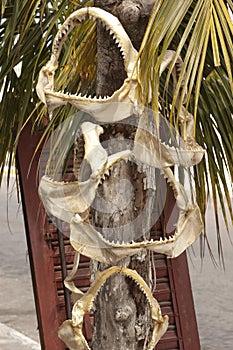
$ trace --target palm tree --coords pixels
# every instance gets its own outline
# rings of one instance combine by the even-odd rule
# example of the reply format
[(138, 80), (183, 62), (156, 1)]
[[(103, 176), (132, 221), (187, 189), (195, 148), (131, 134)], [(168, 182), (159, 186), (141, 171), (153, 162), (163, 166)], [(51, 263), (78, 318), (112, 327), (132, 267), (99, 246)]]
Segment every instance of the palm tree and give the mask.
[[(233, 90), (232, 69), (232, 39), (233, 29), (231, 17), (233, 6), (232, 1), (215, 0), (159, 1), (123, 1), (117, 2), (98, 0), (94, 4), (119, 16), (139, 53), (139, 59), (137, 67), (139, 75), (138, 95), (144, 105), (148, 107), (149, 95), (152, 95), (152, 108), (155, 112), (155, 122), (158, 110), (177, 128), (179, 111), (185, 99), (186, 107), (194, 116), (195, 124), (195, 135), (198, 142), (206, 151), (205, 159), (188, 173), (189, 178), (195, 180), (195, 196), (204, 218), (207, 202), (211, 193), (214, 203), (217, 234), (220, 260), (224, 261), (218, 222), (218, 209), (220, 203), (227, 228), (228, 224), (227, 213), (233, 220), (233, 213), (231, 203), (231, 190), (227, 178), (231, 183), (233, 178), (232, 155), (233, 134), (232, 129), (232, 114), (233, 110), (232, 95)], [(39, 101), (35, 91), (35, 85), (40, 69), (49, 59), (53, 39), (60, 25), (71, 12), (83, 6), (92, 6), (94, 1), (25, 1), (17, 2), (1, 0), (1, 8), (0, 85), (2, 93), (2, 99), (0, 108), (0, 134), (1, 146), (0, 153), (1, 173), (2, 178), (6, 161), (12, 163), (17, 145), (18, 134), (26, 122), (32, 122), (33, 128), (42, 130), (45, 138), (68, 117), (74, 113), (74, 108), (67, 106), (54, 112), (53, 119), (49, 120), (45, 107)], [(91, 21), (82, 26), (76, 28), (69, 40), (64, 45), (60, 61), (61, 68), (56, 79), (56, 89), (74, 92), (80, 91), (92, 94), (96, 87), (99, 94), (112, 93), (125, 77), (121, 61), (116, 69), (120, 79), (107, 85), (108, 78), (102, 70), (103, 66), (97, 63), (97, 49), (98, 60), (102, 59), (99, 47), (106, 42), (104, 35), (98, 27), (99, 38), (96, 45), (96, 26)], [(171, 69), (159, 78), (159, 68), (167, 49), (176, 51), (175, 57), (182, 56), (184, 63), (175, 90), (172, 89)], [(184, 170), (180, 168), (180, 180), (184, 174)], [(89, 45), (83, 45), (83, 41), (88, 41)], [(181, 102), (177, 107), (177, 96)], [(208, 238), (204, 232), (205, 239), (208, 245)], [(76, 38), (83, 38), (77, 44)]]

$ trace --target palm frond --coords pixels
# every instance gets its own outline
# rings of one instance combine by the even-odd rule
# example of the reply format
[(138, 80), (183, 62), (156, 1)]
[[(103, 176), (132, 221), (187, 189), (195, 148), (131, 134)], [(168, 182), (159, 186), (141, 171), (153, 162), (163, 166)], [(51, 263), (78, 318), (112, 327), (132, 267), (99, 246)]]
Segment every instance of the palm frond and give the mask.
[[(181, 88), (182, 88), (180, 104), (183, 104), (186, 90), (190, 99), (195, 84), (195, 105), (194, 114), (196, 114), (197, 104), (200, 88), (202, 81), (204, 65), (206, 63), (206, 55), (210, 48), (209, 42), (212, 42), (212, 49), (214, 60), (214, 66), (220, 65), (224, 62), (227, 71), (231, 89), (233, 93), (232, 68), (232, 41), (233, 27), (230, 15), (224, 1), (218, 0), (200, 0), (196, 1), (176, 2), (168, 1), (164, 2), (160, 0), (160, 6), (156, 3), (140, 50), (140, 54), (141, 92), (141, 97), (145, 104), (147, 103), (150, 91), (149, 86), (154, 84), (156, 78), (165, 53), (168, 48), (172, 48), (176, 51), (176, 55), (170, 68), (168, 79), (179, 55), (183, 57), (184, 63), (174, 95), (173, 100), (173, 108), (175, 105)], [(222, 55), (222, 60), (220, 63), (220, 52)]]
[[(233, 8), (232, 1), (215, 0), (175, 1), (167, 1), (156, 1), (140, 51), (140, 66), (139, 70), (140, 78), (139, 95), (144, 104), (147, 105), (152, 92), (152, 108), (157, 112), (159, 99), (163, 111), (169, 117), (172, 124), (178, 129), (178, 119), (181, 106), (185, 104), (187, 109), (194, 115), (195, 125), (194, 130), (198, 143), (206, 149), (207, 153), (205, 158), (194, 170), (194, 174), (196, 189), (196, 198), (204, 217), (205, 212), (210, 193), (213, 197), (220, 256), (222, 256), (221, 239), (219, 228), (219, 208), (221, 208), (227, 229), (229, 229), (228, 212), (232, 223), (233, 218), (232, 203), (232, 183), (233, 177), (232, 168), (233, 85), (232, 72), (233, 52), (232, 47), (233, 27), (231, 15), (229, 9)], [(159, 69), (167, 49), (173, 49), (176, 53), (165, 78), (163, 74), (159, 79)], [(171, 88), (171, 73), (179, 56), (183, 58), (183, 66), (175, 89)]]
[[(38, 102), (38, 98), (34, 90), (40, 69), (49, 59), (52, 42), (60, 24), (64, 21), (69, 14), (80, 7), (93, 5), (93, 1), (56, 1), (58, 0), (44, 1), (34, 0), (30, 1), (24, 0), (15, 2), (8, 0), (3, 0), (1, 4), (0, 41), (0, 89), (1, 93), (0, 116), (0, 138), (1, 142), (0, 153), (0, 184), (3, 174), (5, 165), (7, 158), (7, 154), (15, 151), (16, 144), (15, 140), (26, 120), (30, 119), (37, 122), (37, 127), (44, 127), (44, 119), (46, 115), (45, 109)], [(64, 68), (62, 73), (63, 81), (60, 85), (64, 84), (65, 80), (69, 81), (69, 69)], [(86, 58), (84, 59), (85, 52), (82, 52), (82, 56), (80, 66), (83, 62), (87, 66)], [(18, 65), (22, 66), (17, 76), (16, 72)], [(72, 56), (73, 62), (75, 61), (75, 56)], [(65, 62), (65, 54), (62, 61)], [(9, 163), (9, 170), (11, 165), (11, 160)]]

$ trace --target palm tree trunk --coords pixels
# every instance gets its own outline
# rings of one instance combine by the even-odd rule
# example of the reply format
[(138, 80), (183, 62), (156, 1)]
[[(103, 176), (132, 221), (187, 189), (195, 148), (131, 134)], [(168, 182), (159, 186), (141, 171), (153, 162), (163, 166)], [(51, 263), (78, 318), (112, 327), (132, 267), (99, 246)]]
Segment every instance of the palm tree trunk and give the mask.
[[(114, 350), (124, 349), (131, 350), (142, 349), (150, 328), (150, 319), (147, 304), (144, 296), (135, 284), (120, 275), (115, 275), (107, 281), (101, 291), (95, 303), (94, 326), (94, 331), (92, 344), (93, 350), (109, 349)], [(144, 174), (137, 171), (137, 166), (132, 163), (121, 162), (114, 167), (109, 178), (101, 187), (99, 194), (107, 203), (114, 201), (114, 206), (119, 207), (112, 215), (95, 210), (93, 217), (96, 226), (112, 228), (110, 236), (105, 237), (111, 239), (123, 239), (130, 242), (135, 236), (134, 228), (119, 233), (119, 227), (134, 220), (135, 216), (143, 209), (145, 194), (143, 183)], [(120, 51), (104, 28), (99, 25), (97, 42), (98, 52), (97, 85), (97, 94), (102, 96), (111, 94), (122, 85), (126, 75)], [(114, 2), (110, 0), (96, 0), (95, 5), (117, 16), (120, 20), (136, 48), (139, 49), (143, 34), (145, 30), (152, 4), (148, 0), (146, 5), (141, 1), (126, 0)], [(137, 270), (145, 280), (149, 282), (149, 254), (145, 252), (139, 256), (125, 259), (118, 264)], [(105, 126), (104, 140), (118, 137), (125, 140), (130, 140), (133, 136), (135, 129), (129, 124), (123, 125), (113, 125)], [(103, 264), (93, 263), (93, 272), (107, 268)], [(143, 216), (143, 221), (150, 217), (150, 212)], [(127, 202), (126, 207), (122, 206), (122, 202)], [(111, 140), (111, 145), (114, 149), (115, 145)]]

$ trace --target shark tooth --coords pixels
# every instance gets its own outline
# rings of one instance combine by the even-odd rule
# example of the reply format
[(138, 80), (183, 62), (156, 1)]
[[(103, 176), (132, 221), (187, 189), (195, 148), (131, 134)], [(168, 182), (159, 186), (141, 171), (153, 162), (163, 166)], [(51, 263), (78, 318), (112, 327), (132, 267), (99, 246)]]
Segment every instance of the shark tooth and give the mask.
[(109, 176), (110, 174), (110, 169), (107, 169), (104, 174), (105, 176)]

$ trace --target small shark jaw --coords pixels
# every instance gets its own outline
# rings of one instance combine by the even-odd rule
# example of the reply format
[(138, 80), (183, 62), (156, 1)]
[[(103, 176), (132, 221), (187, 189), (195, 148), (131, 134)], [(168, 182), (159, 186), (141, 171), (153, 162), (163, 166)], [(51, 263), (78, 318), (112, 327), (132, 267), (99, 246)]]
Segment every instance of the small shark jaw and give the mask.
[(91, 169), (90, 177), (85, 181), (62, 182), (56, 181), (46, 175), (42, 176), (39, 186), (39, 194), (47, 213), (59, 219), (69, 223), (75, 215), (84, 213), (91, 205), (95, 197), (98, 186), (109, 174), (109, 169), (122, 160), (128, 160), (132, 155), (130, 150), (121, 151), (108, 156), (107, 152), (100, 143), (99, 136), (103, 132), (103, 128), (96, 124), (89, 122), (84, 122), (80, 128), (82, 132), (84, 140), (84, 159)]
[(109, 171), (113, 165), (123, 160), (129, 159), (131, 155), (131, 151), (127, 150), (112, 155), (107, 158), (107, 161), (99, 171), (98, 173), (92, 175), (88, 180), (81, 182), (77, 181), (67, 182), (62, 182), (56, 181), (46, 175), (42, 176), (39, 186), (39, 194), (45, 209), (47, 213), (59, 219), (69, 223), (75, 215), (84, 213), (91, 205), (95, 197), (98, 186), (104, 180), (106, 176), (109, 176)]
[[(52, 55), (49, 62), (41, 69), (36, 89), (38, 95), (42, 102), (46, 104), (50, 113), (57, 107), (70, 103), (76, 107), (91, 114), (97, 121), (102, 122), (119, 121), (131, 115), (133, 108), (133, 104), (136, 103), (135, 96), (135, 91), (137, 83), (135, 67), (138, 57), (138, 53), (134, 48), (126, 32), (117, 18), (109, 13), (101, 9), (93, 7), (79, 9), (69, 16), (59, 30), (54, 40), (52, 50)], [(55, 72), (58, 66), (58, 61), (62, 46), (71, 30), (78, 24), (81, 24), (87, 17), (100, 20), (110, 33), (121, 52), (124, 60), (124, 64), (127, 76), (121, 88), (114, 93), (111, 97), (97, 98), (92, 98), (87, 96), (67, 94), (60, 92), (54, 92), (54, 78)], [(116, 111), (112, 108), (111, 104), (117, 102), (121, 102), (123, 106), (118, 106)]]
[(162, 316), (161, 310), (157, 301), (153, 296), (149, 287), (139, 274), (134, 270), (119, 266), (113, 266), (101, 272), (99, 270), (96, 274), (94, 281), (87, 292), (78, 299), (74, 305), (72, 312), (72, 320), (65, 321), (59, 328), (58, 333), (59, 338), (72, 350), (90, 350), (89, 346), (82, 332), (84, 315), (90, 311), (93, 305), (95, 299), (107, 279), (116, 274), (119, 273), (132, 279), (138, 286), (145, 296), (149, 305), (153, 326), (153, 330), (151, 339), (148, 344), (147, 350), (153, 350), (155, 346), (166, 331), (168, 327), (168, 316)]
[[(186, 141), (173, 129), (171, 137), (176, 138), (175, 143), (177, 146), (168, 145), (160, 139), (159, 131), (151, 132), (152, 126), (146, 122), (147, 117), (141, 116), (139, 122), (135, 137), (134, 143), (133, 154), (136, 160), (143, 164), (147, 164), (147, 165), (161, 169), (168, 167), (174, 166), (176, 164), (185, 167), (189, 167), (193, 166), (197, 164), (202, 160), (205, 150), (200, 146), (196, 142), (193, 138), (189, 137)], [(160, 118), (161, 122), (165, 123), (166, 121), (161, 115)], [(167, 138), (171, 132), (168, 128), (172, 128), (171, 126), (167, 128), (168, 132)]]
[(162, 254), (166, 254), (169, 258), (174, 258), (178, 256), (197, 239), (203, 229), (203, 223), (199, 207), (195, 204), (189, 202), (183, 186), (176, 181), (172, 172), (169, 168), (161, 170), (174, 192), (179, 213), (178, 221), (176, 225), (175, 234), (168, 238), (160, 238), (160, 240), (144, 240), (140, 242), (133, 242), (128, 243), (116, 241), (110, 241), (104, 238), (102, 234), (92, 225), (86, 222), (78, 215), (72, 218), (70, 225), (70, 242), (76, 251), (86, 256), (104, 263), (111, 264), (115, 263), (128, 256), (131, 256), (138, 253), (142, 250), (147, 249)]

